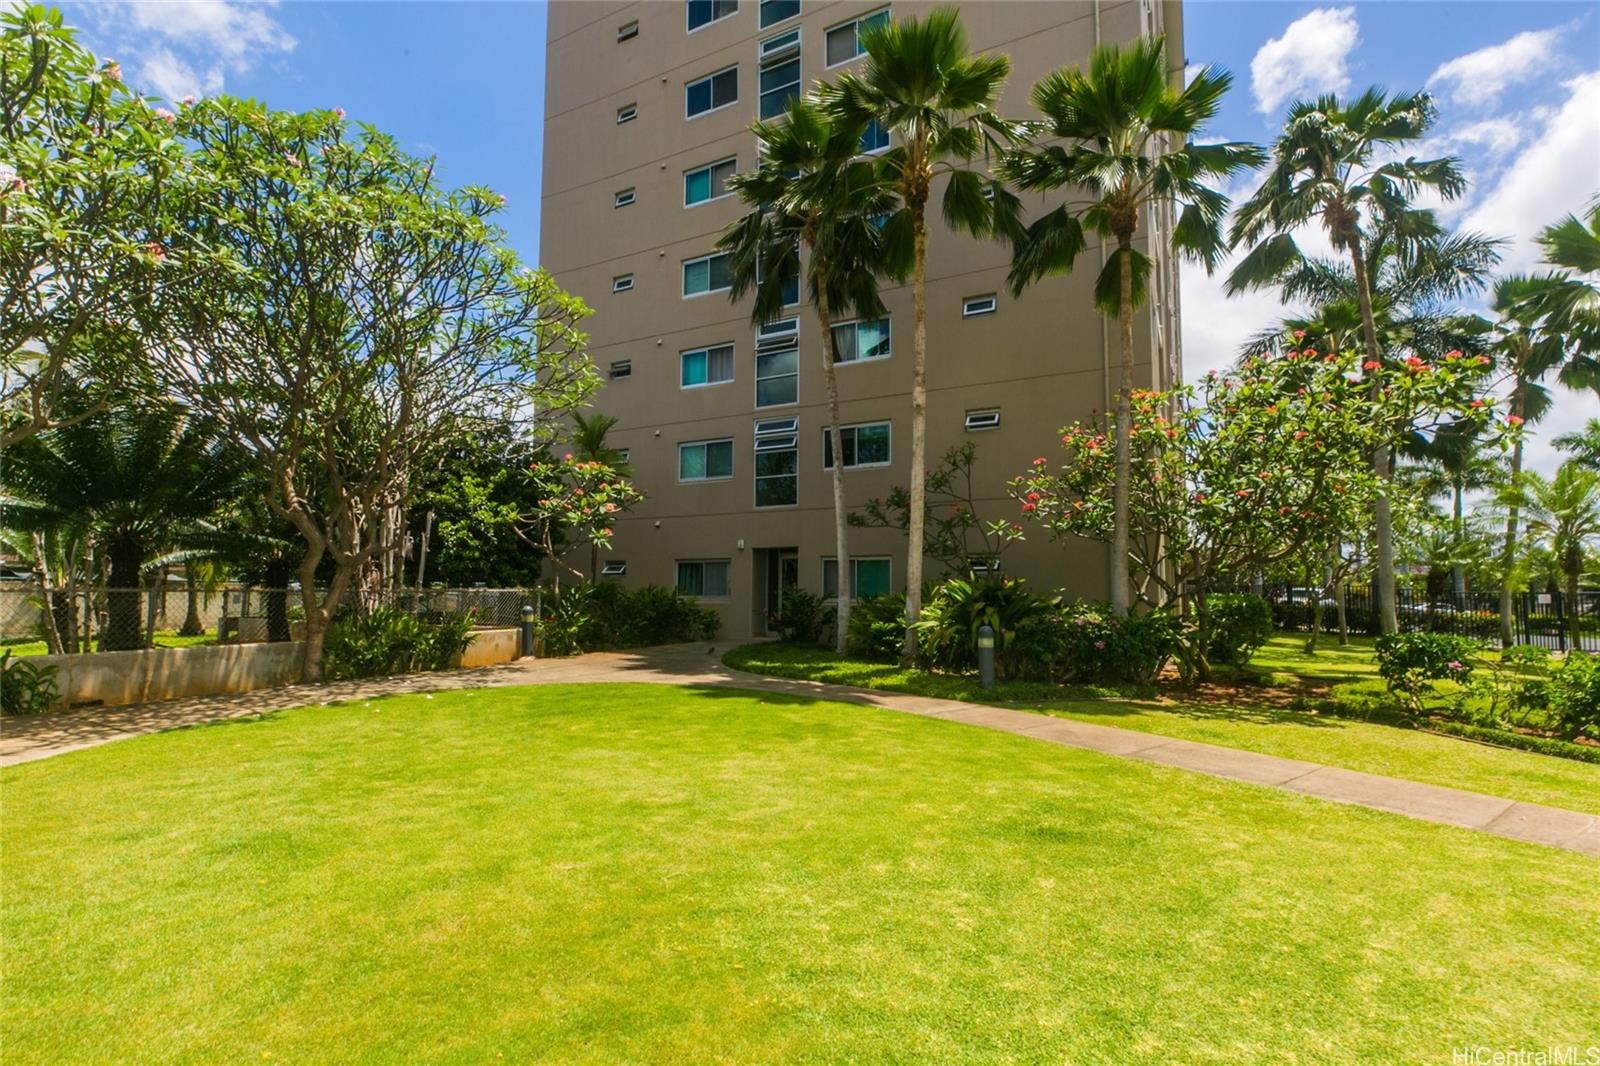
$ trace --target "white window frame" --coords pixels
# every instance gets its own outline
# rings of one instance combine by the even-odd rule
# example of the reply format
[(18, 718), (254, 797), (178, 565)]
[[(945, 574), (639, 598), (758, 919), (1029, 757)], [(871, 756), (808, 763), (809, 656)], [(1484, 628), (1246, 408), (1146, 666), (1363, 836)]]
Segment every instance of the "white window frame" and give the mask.
[[(876, 15), (890, 11), (890, 5), (885, 5), (863, 14), (826, 27), (823, 32), (823, 55), (826, 71), (858, 61), (865, 53), (861, 50), (859, 24)], [(854, 26), (857, 52), (849, 59), (831, 63), (827, 63), (827, 40), (829, 35), (846, 26)]]
[[(724, 199), (736, 194), (730, 188), (722, 194), (710, 196), (706, 199), (692, 203), (688, 202), (688, 182), (691, 175), (704, 171), (710, 172), (723, 164), (730, 163), (734, 164), (734, 173), (737, 173), (737, 155), (714, 161), (710, 163), (692, 168), (683, 172), (683, 197), (682, 204), (685, 209), (692, 209)], [(714, 189), (714, 176), (707, 174), (712, 181)]]
[(632, 291), (635, 285), (635, 276), (631, 273), (615, 276), (612, 278), (612, 292), (615, 294)]
[(964, 431), (969, 432), (979, 432), (995, 430), (1001, 427), (1001, 411), (998, 407), (988, 409), (978, 409), (967, 411), (964, 417)]
[[(964, 297), (962, 303), (962, 315), (963, 319), (983, 316), (996, 313), (998, 308), (997, 293), (989, 293)], [(981, 307), (974, 309), (975, 305), (980, 305), (987, 301), (987, 307)]]
[[(886, 419), (877, 421), (840, 425), (841, 449), (843, 445), (843, 436), (846, 431), (858, 431), (863, 428), (875, 428), (881, 426), (888, 430), (889, 444), (889, 459), (879, 462), (866, 463), (856, 462), (844, 464), (843, 470), (869, 469), (893, 466), (893, 436), (892, 421)], [(823, 437), (823, 470), (833, 470), (833, 464), (828, 462), (827, 450), (831, 443), (831, 429), (824, 426)]]
[[(710, 114), (736, 106), (739, 104), (738, 77), (739, 63), (734, 63), (702, 76), (691, 80), (684, 83), (685, 96), (684, 115), (686, 121), (691, 121)], [(707, 82), (731, 70), (735, 72), (735, 94), (734, 99), (722, 105), (715, 105), (703, 111), (690, 114), (688, 98), (689, 88), (702, 82)]]
[(796, 11), (792, 14), (788, 15), (769, 23), (764, 21), (765, 0), (757, 0), (757, 8), (758, 28), (764, 30), (770, 27), (798, 17), (802, 14), (801, 3), (796, 2)]
[(639, 34), (639, 23), (638, 19), (634, 19), (618, 27), (616, 39), (618, 43), (622, 43), (637, 38)]
[(738, 15), (739, 7), (737, 0), (735, 0), (733, 9), (724, 15), (716, 16), (701, 25), (693, 27), (689, 27), (689, 2), (685, 0), (685, 22), (686, 34), (693, 34), (727, 19)]
[(620, 208), (632, 205), (636, 202), (636, 188), (631, 187), (614, 193), (614, 208)]
[(599, 576), (606, 577), (624, 576), (627, 572), (627, 561), (614, 559), (603, 562)]
[(616, 124), (623, 124), (634, 120), (637, 116), (637, 102), (623, 105), (617, 109), (616, 120)]
[(762, 86), (762, 76), (769, 65), (776, 66), (794, 63), (796, 68), (793, 97), (804, 95), (804, 66), (801, 50), (801, 30), (797, 27), (775, 35), (772, 39), (794, 37), (793, 43), (774, 50), (769, 54), (765, 50), (766, 41), (758, 45), (757, 81), (755, 86), (757, 93), (757, 117), (769, 122), (778, 118), (787, 110), (787, 97), (784, 107), (764, 118), (761, 114), (768, 91)]
[[(701, 292), (691, 293), (683, 292), (684, 282), (684, 273), (690, 265), (701, 262), (709, 263), (713, 259), (721, 257), (726, 258), (731, 257), (731, 253), (721, 252), (708, 254), (683, 260), (680, 269), (680, 290), (683, 299), (692, 299), (730, 291), (731, 287), (731, 279), (729, 285), (721, 288), (709, 288)], [(708, 286), (710, 282), (710, 272), (708, 264)]]
[[(735, 466), (733, 459), (733, 438), (714, 438), (680, 442), (678, 446), (677, 463), (675, 472), (678, 484), (698, 484), (712, 482), (729, 481), (733, 479)], [(709, 475), (697, 478), (683, 478), (681, 457), (684, 448), (703, 447), (713, 444), (728, 444), (730, 457), (729, 473), (725, 475)]]
[[(782, 31), (758, 42), (758, 60), (763, 61), (793, 52), (799, 54), (803, 41), (801, 27), (796, 26)], [(775, 46), (775, 42), (784, 42)]]
[[(851, 603), (859, 602), (856, 593), (858, 570), (858, 562), (883, 562), (889, 567), (889, 595), (893, 592), (893, 556), (871, 556), (851, 556), (849, 560), (852, 573), (849, 585), (850, 594), (849, 599)], [(837, 556), (822, 556), (823, 583), (820, 590), (823, 600), (830, 602), (837, 602), (838, 585), (837, 576)], [(836, 587), (834, 595), (830, 596), (826, 588), (826, 572), (829, 564), (833, 564), (836, 576)]]
[[(753, 405), (761, 411), (797, 406), (799, 402), (798, 380), (799, 376), (799, 352), (797, 343), (794, 347), (786, 346), (768, 345), (764, 351), (758, 346), (753, 365)], [(780, 380), (787, 378), (793, 378), (795, 398), (787, 402), (763, 404), (760, 401), (760, 386), (763, 381)], [(790, 351), (795, 352), (795, 367), (794, 372), (763, 377), (759, 374), (760, 362), (763, 356), (771, 356)]]
[[(752, 507), (764, 511), (799, 507), (800, 456), (799, 421), (797, 417), (759, 420), (754, 425), (754, 457), (752, 463)], [(794, 483), (794, 503), (764, 504), (759, 502), (759, 484), (764, 480), (773, 480), (780, 478), (791, 478)], [(790, 452), (794, 457), (794, 470), (793, 474), (760, 475), (759, 458), (763, 453), (768, 454)]]
[(857, 331), (857, 348), (859, 352), (859, 324), (864, 321), (871, 322), (882, 322), (886, 324), (885, 332), (889, 342), (889, 351), (884, 354), (865, 358), (859, 356), (842, 362), (837, 359), (837, 340), (834, 340), (835, 368), (888, 360), (893, 356), (892, 315), (885, 315), (880, 318), (864, 319), (858, 318), (832, 324), (835, 330), (848, 326)]
[[(703, 558), (699, 559), (674, 559), (673, 588), (677, 594), (698, 600), (725, 601), (731, 599), (733, 584), (733, 575), (732, 560), (728, 558)], [(681, 591), (680, 568), (686, 565), (702, 566), (702, 575), (701, 584), (703, 589), (705, 584), (703, 567), (708, 564), (717, 564), (726, 568), (726, 592), (721, 594), (689, 593)]]
[(632, 363), (631, 359), (624, 359), (611, 362), (609, 369), (609, 376), (611, 380), (616, 380), (631, 377), (632, 367)]
[[(862, 153), (870, 156), (875, 155), (879, 155), (888, 151), (892, 148), (893, 138), (893, 133), (892, 129), (885, 129), (885, 143), (880, 147), (869, 149), (861, 149)], [(873, 125), (877, 124), (875, 119), (868, 125)], [(865, 137), (865, 129), (862, 136)]]
[[(736, 379), (737, 348), (735, 342), (730, 341), (704, 345), (696, 348), (679, 351), (680, 361), (678, 380), (681, 392), (715, 387), (733, 383)], [(706, 355), (709, 372), (709, 355), (713, 351), (725, 348), (731, 352), (730, 363), (732, 367), (729, 377), (713, 381), (708, 381), (697, 384), (684, 384), (682, 371), (684, 358), (693, 355)]]

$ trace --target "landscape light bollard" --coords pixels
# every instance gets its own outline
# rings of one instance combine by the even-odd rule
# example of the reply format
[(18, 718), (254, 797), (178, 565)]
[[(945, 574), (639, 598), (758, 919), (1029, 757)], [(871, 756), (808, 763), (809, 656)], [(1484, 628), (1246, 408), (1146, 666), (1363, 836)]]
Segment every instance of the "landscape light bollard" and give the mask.
[(995, 636), (993, 628), (986, 624), (979, 627), (977, 643), (979, 663), (980, 687), (984, 689), (992, 688), (994, 684), (994, 658)]
[(533, 655), (534, 647), (534, 631), (535, 609), (531, 606), (524, 605), (521, 609), (521, 655), (525, 657)]

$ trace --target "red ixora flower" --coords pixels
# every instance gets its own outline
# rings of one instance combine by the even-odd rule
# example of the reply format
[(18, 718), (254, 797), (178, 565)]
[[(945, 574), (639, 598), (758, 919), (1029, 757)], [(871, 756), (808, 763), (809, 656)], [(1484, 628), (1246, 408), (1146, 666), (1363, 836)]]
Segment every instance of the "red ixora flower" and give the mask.
[(1032, 512), (1036, 510), (1036, 504), (1029, 502), (1031, 503), (1024, 503), (1021, 508), (1024, 513)]
[(1306, 331), (1302, 329), (1293, 330), (1293, 335), (1297, 340), (1302, 339), (1306, 336)]
[(1046, 465), (1046, 459), (1043, 457), (1038, 457), (1033, 461), (1032, 465), (1036, 467), (1041, 467)]
[(1036, 491), (1027, 494), (1026, 499), (1030, 501), (1036, 502), (1041, 499), (1041, 494)]
[(1525, 420), (1521, 417), (1513, 414), (1507, 416), (1506, 421), (1507, 425), (1514, 427), (1522, 425)]
[(1250, 490), (1246, 489), (1240, 489), (1236, 491), (1236, 496), (1241, 497), (1246, 497), (1250, 494)]
[(1381, 364), (1378, 360), (1368, 360), (1363, 363), (1363, 369), (1369, 371), (1380, 369)]

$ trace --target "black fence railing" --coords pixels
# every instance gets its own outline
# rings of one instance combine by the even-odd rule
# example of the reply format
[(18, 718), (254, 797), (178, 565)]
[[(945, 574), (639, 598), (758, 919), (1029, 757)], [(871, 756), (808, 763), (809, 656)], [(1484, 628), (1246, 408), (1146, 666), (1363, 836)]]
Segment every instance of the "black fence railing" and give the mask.
[[(1600, 651), (1600, 592), (1580, 591), (1574, 599), (1559, 591), (1513, 593), (1513, 643), (1535, 644), (1554, 650)], [(1501, 637), (1499, 591), (1472, 592), (1461, 596), (1430, 597), (1404, 588), (1396, 590), (1396, 613), (1401, 630), (1454, 633), (1497, 644)], [(1281, 629), (1310, 631), (1317, 593), (1311, 590), (1277, 588), (1265, 593)], [(1350, 633), (1376, 635), (1381, 631), (1370, 585), (1348, 585), (1345, 595), (1345, 621)], [(1339, 620), (1336, 596), (1322, 593), (1322, 630), (1331, 633), (1338, 632)]]

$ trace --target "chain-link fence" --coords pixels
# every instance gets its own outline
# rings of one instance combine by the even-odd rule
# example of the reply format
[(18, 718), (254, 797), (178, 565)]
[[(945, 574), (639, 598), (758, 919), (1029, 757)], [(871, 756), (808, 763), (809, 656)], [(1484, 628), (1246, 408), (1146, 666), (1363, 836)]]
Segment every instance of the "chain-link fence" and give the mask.
[[(177, 584), (147, 589), (52, 589), (47, 597), (35, 583), (0, 586), (0, 651), (8, 647), (14, 654), (75, 653), (241, 642), (288, 641), (302, 637), (304, 612), (300, 588), (267, 589), (234, 585), (206, 590)], [(491, 628), (515, 627), (520, 621), (521, 607), (536, 603), (537, 590), (473, 588), (432, 588), (428, 589), (356, 590), (346, 595), (340, 610), (364, 612), (386, 605), (429, 620), (470, 612), (476, 626)]]

